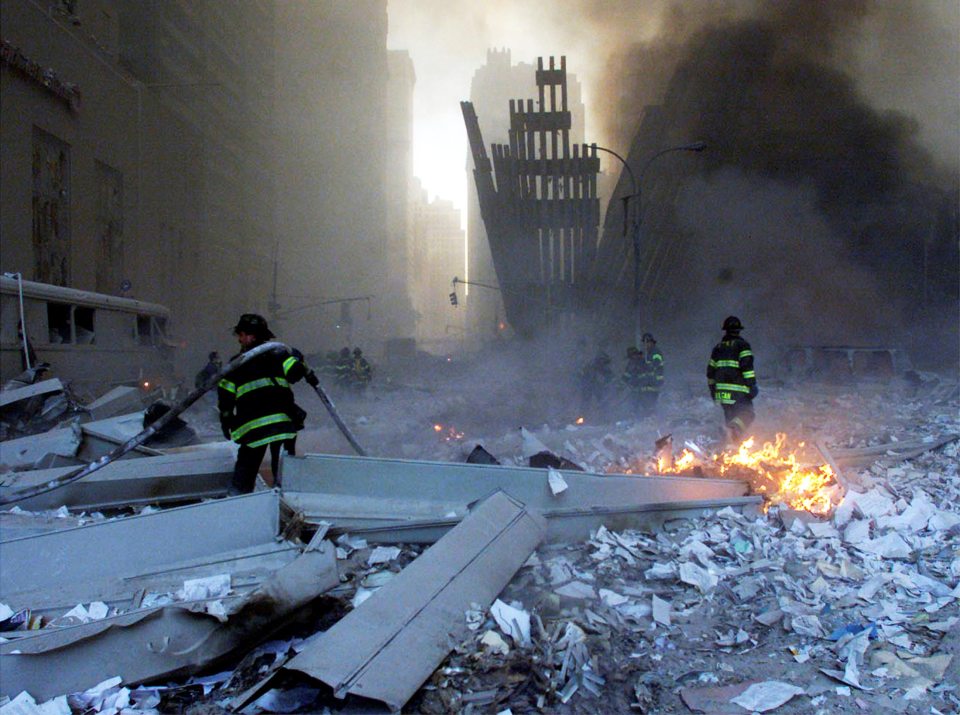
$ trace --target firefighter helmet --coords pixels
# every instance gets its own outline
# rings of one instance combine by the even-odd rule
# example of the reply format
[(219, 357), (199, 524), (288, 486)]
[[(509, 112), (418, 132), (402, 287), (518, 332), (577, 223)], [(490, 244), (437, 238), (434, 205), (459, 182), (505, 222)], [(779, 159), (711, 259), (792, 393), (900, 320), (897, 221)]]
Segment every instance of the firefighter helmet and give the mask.
[(737, 332), (742, 330), (743, 326), (739, 318), (735, 316), (728, 316), (724, 321), (722, 327), (724, 331), (731, 332)]
[(642, 335), (642, 342), (646, 343), (647, 342), (655, 343), (656, 341), (653, 336), (652, 333), (647, 332)]
[(257, 314), (250, 313), (242, 314), (232, 331), (236, 334), (243, 333), (253, 335), (260, 339), (269, 340), (275, 336), (269, 329), (266, 319)]

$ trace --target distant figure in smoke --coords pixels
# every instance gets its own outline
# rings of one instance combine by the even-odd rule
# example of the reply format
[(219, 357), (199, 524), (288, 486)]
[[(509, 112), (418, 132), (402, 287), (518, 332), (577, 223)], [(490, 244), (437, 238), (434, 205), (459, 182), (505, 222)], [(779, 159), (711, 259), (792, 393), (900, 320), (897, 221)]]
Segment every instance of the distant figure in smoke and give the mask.
[(349, 347), (343, 347), (340, 351), (337, 359), (335, 368), (336, 380), (336, 384), (340, 387), (345, 387), (349, 385), (351, 381), (353, 362)]
[(372, 367), (368, 361), (363, 357), (362, 350), (357, 346), (353, 352), (353, 359), (351, 369), (351, 385), (357, 392), (364, 393), (372, 378)]
[(647, 407), (644, 396), (647, 371), (646, 363), (643, 352), (635, 346), (629, 346), (626, 351), (627, 361), (620, 379), (628, 389), (628, 398), (634, 412), (634, 416), (641, 416)]
[[(290, 385), (302, 379), (312, 386), (318, 385), (318, 378), (295, 353), (289, 351), (265, 352), (237, 369), (218, 383), (218, 404), (223, 435), (240, 444), (229, 495), (253, 492), (259, 467), (268, 446), (271, 453), (271, 465), (275, 481), (279, 478), (278, 470), (281, 445), (295, 441), (297, 430), (303, 427), (302, 418), (298, 421), (291, 413), (294, 402)], [(248, 313), (242, 315), (233, 330), (241, 347), (241, 353), (250, 350), (275, 337), (262, 316)]]
[(587, 363), (581, 366), (578, 372), (578, 380), (580, 388), (581, 409), (588, 412), (595, 402), (598, 408), (602, 409), (606, 401), (609, 389), (614, 377), (611, 358), (602, 348), (598, 348), (596, 355)]
[(645, 363), (646, 370), (643, 378), (642, 393), (642, 401), (646, 409), (651, 409), (656, 406), (664, 379), (664, 361), (662, 352), (656, 345), (656, 341), (653, 335), (648, 332), (643, 334), (642, 339), (644, 349)]
[(208, 354), (208, 360), (205, 366), (199, 371), (195, 377), (195, 387), (198, 389), (203, 387), (222, 367), (222, 361), (217, 351), (213, 351)]
[(732, 444), (740, 444), (746, 436), (746, 432), (754, 419), (753, 399), (758, 395), (751, 345), (739, 336), (744, 326), (736, 316), (728, 316), (723, 323), (724, 336), (721, 341), (714, 347), (706, 371), (707, 381), (712, 399), (723, 408), (726, 426)]

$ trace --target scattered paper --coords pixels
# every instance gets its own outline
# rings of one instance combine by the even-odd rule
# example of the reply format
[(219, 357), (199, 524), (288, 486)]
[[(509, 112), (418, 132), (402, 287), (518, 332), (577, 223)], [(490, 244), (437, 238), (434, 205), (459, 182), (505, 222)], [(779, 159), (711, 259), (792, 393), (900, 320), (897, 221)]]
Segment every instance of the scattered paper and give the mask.
[(550, 466), (548, 469), (548, 482), (553, 496), (556, 496), (568, 489), (568, 485), (561, 473)]
[(383, 563), (387, 563), (394, 560), (400, 555), (401, 551), (400, 547), (392, 547), (378, 546), (373, 549), (368, 558), (368, 565), (373, 565)]
[(490, 612), (502, 631), (513, 639), (514, 643), (525, 646), (530, 644), (530, 614), (522, 609), (506, 604), (498, 598), (490, 608)]
[(783, 705), (795, 696), (805, 694), (805, 689), (779, 681), (767, 681), (752, 684), (741, 694), (731, 699), (731, 701), (751, 712), (767, 712)]

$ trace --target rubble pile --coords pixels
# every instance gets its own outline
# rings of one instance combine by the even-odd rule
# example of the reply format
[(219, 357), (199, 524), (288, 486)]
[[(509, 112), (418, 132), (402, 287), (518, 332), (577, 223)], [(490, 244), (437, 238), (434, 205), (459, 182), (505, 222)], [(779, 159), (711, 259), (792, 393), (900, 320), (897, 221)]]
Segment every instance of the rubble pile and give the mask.
[[(905, 401), (893, 412), (883, 385), (819, 392), (771, 386), (758, 419), (760, 440), (773, 439), (782, 426), (809, 440), (811, 464), (828, 462), (832, 480), (819, 488), (827, 508), (810, 511), (748, 494), (741, 474), (710, 475), (716, 416), (706, 399), (667, 400), (659, 416), (604, 425), (579, 422), (529, 429), (507, 428), (464, 464), (476, 442), (448, 399), (444, 421), (429, 422), (417, 442), (406, 431), (401, 451), (380, 418), (353, 417), (366, 442), (407, 457), (446, 455), (445, 463), (317, 454), (283, 460), (283, 489), (224, 499), (235, 453), (228, 443), (141, 446), (85, 478), (0, 511), (0, 713), (317, 712), (378, 708), (418, 712), (854, 713), (859, 712), (948, 713), (960, 711), (960, 415), (955, 385), (927, 380), (900, 388)], [(4, 419), (21, 421), (0, 447), (7, 470), (0, 478), (0, 497), (43, 485), (129, 441), (144, 425), (133, 394), (122, 390), (50, 422), (42, 406), (64, 391), (53, 384), (4, 399)], [(659, 470), (671, 442), (697, 451), (702, 469), (690, 478), (679, 463)], [(397, 401), (425, 399), (397, 389), (389, 397)], [(195, 434), (216, 434), (199, 417)], [(26, 419), (25, 404), (42, 408)]]
[[(881, 707), (907, 713), (922, 703), (938, 703), (945, 713), (960, 707), (956, 685), (941, 682), (955, 655), (941, 649), (942, 639), (960, 622), (960, 485), (957, 480), (956, 443), (937, 455), (928, 455), (924, 461), (943, 470), (922, 488), (915, 483), (918, 470), (904, 465), (876, 471), (895, 492), (878, 485), (863, 493), (851, 493), (829, 521), (777, 508), (752, 519), (726, 509), (706, 519), (676, 521), (657, 534), (600, 530), (584, 544), (541, 550), (538, 561), (524, 569), (501, 598), (522, 600), (531, 608), (532, 644), (526, 647), (498, 628), (490, 616), (433, 678), (434, 694), (425, 695), (423, 711), (442, 712), (435, 704), (470, 703), (469, 692), (488, 693), (487, 701), (516, 712), (559, 708), (572, 699), (570, 711), (676, 712), (680, 702), (695, 702), (699, 691), (764, 680), (772, 673), (798, 687), (798, 712), (832, 713)], [(575, 657), (557, 657), (574, 643), (578, 649)]]

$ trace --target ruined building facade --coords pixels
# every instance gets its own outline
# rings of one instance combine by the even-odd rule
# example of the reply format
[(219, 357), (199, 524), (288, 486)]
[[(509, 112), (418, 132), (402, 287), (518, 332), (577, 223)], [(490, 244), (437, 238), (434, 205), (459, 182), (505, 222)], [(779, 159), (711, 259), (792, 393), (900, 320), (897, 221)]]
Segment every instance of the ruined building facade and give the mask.
[(260, 311), (272, 319), (278, 334), (307, 352), (337, 345), (338, 305), (314, 305), (332, 298), (370, 295), (370, 312), (357, 316), (353, 337), (371, 350), (392, 323), (379, 308), (403, 302), (388, 278), (389, 220), (386, 197), (388, 60), (386, 1), (288, 3), (175, 0), (83, 0), (69, 3), (11, 0), (0, 7), (3, 43), (0, 59), (1, 270), (22, 273), (24, 278), (157, 302), (169, 306), (186, 373), (211, 349), (232, 350), (229, 328), (240, 311)]
[[(510, 100), (532, 97), (536, 94), (536, 66), (530, 63), (513, 63), (510, 50), (488, 50), (486, 64), (476, 70), (471, 82), (470, 99), (478, 116), (483, 137), (488, 147), (493, 144), (509, 144), (510, 118)], [(468, 176), (467, 221), (467, 280), (496, 285), (497, 281), (487, 235), (481, 215), (476, 185), (473, 177), (474, 161), (468, 156), (466, 162)], [(503, 302), (498, 292), (480, 288), (471, 289), (468, 285), (466, 302), (467, 330), (474, 344), (485, 342), (493, 337), (505, 315)], [(585, 110), (581, 95), (581, 85), (572, 72), (567, 77), (567, 101), (571, 119), (569, 141), (575, 144), (583, 142), (585, 134)]]

